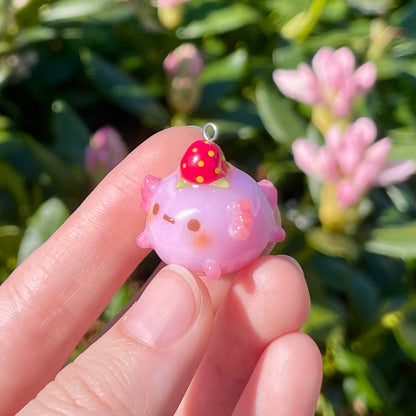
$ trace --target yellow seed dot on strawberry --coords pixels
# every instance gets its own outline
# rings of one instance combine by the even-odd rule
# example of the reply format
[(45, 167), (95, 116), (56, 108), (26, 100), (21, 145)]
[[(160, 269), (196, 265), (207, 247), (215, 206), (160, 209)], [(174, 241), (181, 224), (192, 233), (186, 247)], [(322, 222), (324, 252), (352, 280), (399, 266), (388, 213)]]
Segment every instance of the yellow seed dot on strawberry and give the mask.
[(208, 156), (210, 157), (214, 157), (214, 151), (210, 150), (209, 152), (208, 150)]
[(187, 167), (186, 163), (183, 163), (182, 167), (185, 168)]
[(218, 174), (220, 173), (220, 169), (218, 168), (219, 167), (215, 168), (215, 173)]
[(197, 176), (196, 179), (196, 180), (198, 183), (202, 183), (204, 180), (205, 179), (201, 176)]
[(198, 165), (199, 167), (203, 167), (204, 166), (204, 162), (202, 161), (198, 161)]
[(199, 150), (197, 148), (193, 148), (192, 151), (194, 153), (195, 153)]

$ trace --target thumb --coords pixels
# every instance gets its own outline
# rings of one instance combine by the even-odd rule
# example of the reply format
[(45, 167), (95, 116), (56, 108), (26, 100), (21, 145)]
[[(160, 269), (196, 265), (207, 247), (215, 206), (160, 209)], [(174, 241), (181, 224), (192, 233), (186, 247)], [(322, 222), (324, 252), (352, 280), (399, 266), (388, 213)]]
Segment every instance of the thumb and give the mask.
[(154, 278), (141, 297), (111, 329), (73, 362), (62, 370), (39, 394), (20, 411), (18, 415), (36, 415), (59, 414), (70, 415), (101, 414), (123, 414), (164, 415), (173, 414), (180, 402), (205, 352), (210, 336), (212, 321), (212, 309), (208, 292), (202, 282), (181, 266), (170, 265), (161, 270)]

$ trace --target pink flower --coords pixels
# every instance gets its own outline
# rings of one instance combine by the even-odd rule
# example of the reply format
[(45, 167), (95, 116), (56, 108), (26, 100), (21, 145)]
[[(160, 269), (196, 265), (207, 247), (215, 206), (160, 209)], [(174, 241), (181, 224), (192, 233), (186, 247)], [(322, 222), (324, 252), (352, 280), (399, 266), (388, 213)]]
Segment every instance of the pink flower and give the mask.
[(190, 43), (184, 43), (168, 54), (163, 63), (164, 69), (168, 77), (172, 79), (179, 76), (182, 77), (188, 76), (193, 77), (198, 77), (204, 66), (204, 61), (202, 55), (194, 44)]
[(387, 157), (392, 144), (391, 139), (387, 137), (375, 142), (377, 131), (374, 122), (368, 118), (360, 118), (343, 132), (335, 124), (328, 129), (325, 139), (325, 146), (319, 147), (308, 139), (299, 139), (294, 142), (292, 148), (296, 164), (307, 174), (314, 177), (323, 182), (333, 182), (336, 186), (337, 199), (341, 206), (347, 207), (355, 204), (374, 186), (384, 186), (406, 180), (415, 170), (415, 165), (412, 160), (388, 162)]
[(373, 87), (376, 77), (375, 65), (371, 62), (366, 63), (355, 70), (355, 58), (351, 50), (345, 46), (335, 51), (331, 48), (325, 47), (319, 50), (312, 60), (312, 67), (304, 63), (299, 64), (297, 70), (274, 70), (273, 75), (274, 81), (283, 94), (298, 101), (311, 105), (321, 105), (329, 108), (334, 115), (340, 118), (348, 116), (351, 111), (353, 102), (356, 97), (365, 93)]
[(89, 146), (85, 150), (85, 163), (86, 171), (93, 181), (96, 184), (126, 156), (128, 152), (127, 148), (120, 135), (112, 126), (105, 126), (96, 131), (92, 137), (91, 137)]

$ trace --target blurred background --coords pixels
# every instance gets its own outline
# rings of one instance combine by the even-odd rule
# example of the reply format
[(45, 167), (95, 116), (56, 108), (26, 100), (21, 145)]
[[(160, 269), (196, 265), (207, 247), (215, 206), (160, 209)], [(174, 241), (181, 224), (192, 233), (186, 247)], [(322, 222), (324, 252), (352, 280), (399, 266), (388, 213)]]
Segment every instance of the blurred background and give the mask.
[[(313, 302), (310, 317), (303, 330), (314, 338), (321, 349), (324, 365), (324, 381), (317, 407), (317, 415), (416, 415), (416, 282), (416, 198), (415, 177), (411, 175), (416, 160), (415, 137), (415, 35), (416, 5), (411, 0), (266, 0), (262, 1), (180, 0), (0, 0), (0, 283), (65, 220), (109, 170), (151, 134), (170, 125), (217, 123), (220, 134), (218, 142), (229, 161), (259, 179), (268, 178), (277, 186), (286, 238), (273, 252), (293, 255), (303, 266)], [(159, 261), (153, 253), (118, 291), (100, 318), (73, 353), (72, 360), (92, 342), (103, 327), (125, 305), (150, 274)], [(328, 150), (330, 137), (339, 139), (354, 160), (356, 171), (365, 172), (358, 180), (332, 152), (333, 174), (322, 174), (322, 165), (310, 165), (319, 146)], [(375, 148), (368, 150), (375, 138), (390, 137)], [(365, 116), (366, 128), (350, 127)], [(348, 100), (342, 111), (336, 106), (338, 98)], [(330, 65), (321, 65), (324, 53)], [(291, 83), (300, 89), (289, 92)]]

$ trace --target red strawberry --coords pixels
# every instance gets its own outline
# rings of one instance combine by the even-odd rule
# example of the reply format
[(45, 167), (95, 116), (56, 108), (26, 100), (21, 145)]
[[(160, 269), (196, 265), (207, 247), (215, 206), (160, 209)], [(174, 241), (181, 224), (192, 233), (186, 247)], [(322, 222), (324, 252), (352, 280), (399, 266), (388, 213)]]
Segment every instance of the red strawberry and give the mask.
[(209, 184), (225, 177), (228, 171), (228, 167), (222, 151), (215, 143), (204, 140), (198, 140), (191, 144), (185, 153), (180, 163), (181, 177), (187, 181), (196, 184)]

